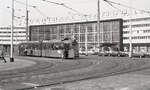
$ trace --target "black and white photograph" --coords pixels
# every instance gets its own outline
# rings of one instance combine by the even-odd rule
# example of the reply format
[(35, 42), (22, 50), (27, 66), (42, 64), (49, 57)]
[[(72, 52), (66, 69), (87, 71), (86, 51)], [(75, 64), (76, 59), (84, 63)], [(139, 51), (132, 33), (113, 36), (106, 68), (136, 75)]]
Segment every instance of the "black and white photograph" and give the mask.
[(0, 0), (0, 90), (150, 90), (150, 0)]

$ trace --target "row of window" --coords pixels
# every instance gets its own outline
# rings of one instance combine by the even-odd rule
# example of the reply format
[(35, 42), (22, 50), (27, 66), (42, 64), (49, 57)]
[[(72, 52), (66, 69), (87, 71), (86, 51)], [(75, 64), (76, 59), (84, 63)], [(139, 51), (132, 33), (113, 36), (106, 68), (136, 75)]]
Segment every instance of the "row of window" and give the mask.
[[(26, 35), (15, 35), (12, 37), (19, 37), (17, 38), (22, 37), (26, 37)], [(7, 37), (5, 38), (10, 37), (12, 36), (10, 35), (0, 35), (0, 39), (2, 37)]]
[(146, 33), (150, 33), (150, 30), (145, 30), (142, 32)]
[[(138, 31), (143, 31), (143, 33), (150, 33), (150, 30), (136, 30), (138, 34), (140, 32)], [(123, 31), (123, 34), (127, 34), (131, 32), (129, 31)]]
[[(11, 41), (10, 39), (6, 39), (4, 40), (0, 39), (0, 41), (5, 41), (3, 42), (7, 41)], [(17, 39), (12, 41), (25, 41), (26, 40), (18, 39), (20, 40)]]
[[(45, 26), (33, 27), (29, 28), (31, 29), (31, 33), (49, 33), (53, 34), (60, 33), (77, 33), (81, 32), (79, 33), (92, 32), (97, 32), (97, 23), (88, 23), (86, 24), (79, 24), (69, 25), (65, 25), (49, 26)], [(104, 31), (108, 32), (106, 31), (119, 31), (120, 29), (120, 24), (121, 26), (120, 22), (116, 21), (112, 22), (108, 22), (100, 23), (100, 32)]]
[[(150, 39), (150, 36), (135, 36), (133, 37), (131, 38), (133, 39)], [(129, 39), (129, 37), (123, 37), (124, 40)]]
[[(143, 21), (150, 21), (150, 20), (149, 16), (148, 18), (139, 18), (133, 19), (131, 20), (132, 22)], [(125, 21), (123, 22), (130, 22), (130, 20), (123, 20)]]
[[(136, 24), (131, 26), (133, 27), (131, 28), (140, 27), (150, 27), (150, 24)], [(123, 28), (129, 28), (129, 25), (124, 25)]]
[[(12, 29), (9, 27), (0, 27), (0, 30), (7, 30), (5, 29), (10, 30)], [(27, 29), (24, 27), (14, 27), (14, 29)]]
[[(26, 31), (14, 31), (13, 33), (26, 33)], [(6, 31), (4, 32), (0, 32), (1, 33), (12, 33), (10, 32)]]
[[(49, 35), (37, 34), (39, 35), (35, 34), (32, 34), (31, 39), (31, 40), (35, 41), (38, 40), (47, 40), (60, 39), (68, 36), (69, 37), (73, 36), (69, 34), (65, 35), (66, 34), (62, 35), (64, 34), (59, 35), (55, 34), (53, 35)], [(98, 33), (94, 34), (95, 33), (88, 33), (90, 34), (85, 35), (87, 34), (74, 34), (74, 37), (80, 42), (85, 42), (86, 41), (86, 37), (87, 37), (87, 41), (90, 42), (97, 42), (98, 40)], [(120, 39), (119, 34), (118, 32), (114, 33), (115, 32), (111, 33), (103, 33), (105, 34), (100, 33), (100, 37), (99, 35), (101, 42), (102, 40), (107, 41), (116, 41), (120, 40), (119, 37)]]

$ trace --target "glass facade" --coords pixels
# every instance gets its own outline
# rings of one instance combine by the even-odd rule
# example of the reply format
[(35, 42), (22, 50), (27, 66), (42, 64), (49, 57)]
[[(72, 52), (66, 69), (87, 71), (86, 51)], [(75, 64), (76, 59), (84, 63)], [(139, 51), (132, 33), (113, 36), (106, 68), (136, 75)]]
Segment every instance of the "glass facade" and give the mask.
[(122, 35), (123, 33), (123, 20), (121, 19), (113, 19), (111, 20), (106, 20), (100, 21), (100, 30), (97, 30), (97, 21), (80, 22), (72, 23), (59, 24), (43, 25), (36, 25), (30, 26), (30, 40), (32, 41), (49, 40), (57, 39), (61, 39), (65, 37), (69, 37), (73, 36), (78, 40), (80, 48), (89, 48), (87, 49), (99, 47), (99, 45), (115, 45), (120, 49), (122, 49), (123, 41)]

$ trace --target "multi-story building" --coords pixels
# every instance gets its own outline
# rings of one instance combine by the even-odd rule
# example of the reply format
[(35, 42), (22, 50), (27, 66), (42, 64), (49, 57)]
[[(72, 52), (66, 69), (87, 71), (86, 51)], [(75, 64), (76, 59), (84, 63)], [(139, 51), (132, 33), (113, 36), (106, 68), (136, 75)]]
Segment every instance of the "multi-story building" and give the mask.
[(80, 22), (72, 23), (57, 24), (43, 25), (34, 25), (30, 26), (30, 40), (33, 41), (50, 40), (57, 39), (61, 39), (65, 37), (69, 37), (73, 36), (77, 39), (79, 43), (79, 47), (82, 48), (86, 48), (84, 49), (89, 50), (93, 48), (97, 48), (99, 46), (114, 46), (121, 50), (123, 49), (123, 37), (122, 39), (123, 20), (121, 19), (112, 19), (110, 20), (104, 20), (100, 22), (100, 30), (97, 30), (97, 21)]
[[(131, 20), (131, 24), (129, 19), (124, 20), (123, 23), (123, 38), (124, 50), (128, 50), (127, 51), (129, 50), (129, 46), (130, 40), (129, 38), (131, 34), (132, 40), (131, 38), (131, 42), (133, 47), (133, 52), (150, 52), (150, 17), (146, 17), (142, 18), (134, 18)], [(131, 28), (132, 33), (130, 34), (130, 24), (132, 26), (132, 30)]]
[[(101, 31), (99, 33), (97, 30), (97, 22), (95, 21), (84, 22), (70, 23), (59, 24), (41, 25), (34, 25), (30, 26), (30, 40), (44, 40), (59, 39), (68, 36), (74, 35), (77, 39), (79, 41), (80, 47), (82, 47), (89, 48), (98, 46), (98, 41), (100, 41), (100, 44), (104, 44), (104, 43), (108, 45), (113, 42), (113, 44), (117, 42), (123, 42), (123, 45), (122, 45), (118, 43), (119, 47), (125, 48), (124, 49), (125, 51), (129, 51), (129, 45), (130, 41), (129, 39), (130, 35), (130, 31), (129, 24), (130, 26), (130, 20), (128, 19), (124, 19), (123, 22), (123, 28), (121, 25), (121, 21), (117, 19), (113, 19), (111, 20), (105, 20), (101, 21), (100, 28)], [(138, 52), (142, 51), (143, 52), (149, 52), (150, 54), (150, 17), (146, 17), (142, 18), (134, 18), (131, 20), (132, 22), (132, 41), (133, 51)], [(10, 41), (11, 30), (10, 27), (0, 27), (0, 45), (3, 45), (9, 47), (11, 42)], [(19, 27), (14, 29), (14, 44), (17, 44), (23, 41), (25, 41), (26, 37), (26, 31), (24, 27)], [(123, 35), (120, 34), (122, 29), (123, 29)], [(115, 28), (117, 33), (116, 34), (112, 34), (115, 32)], [(100, 40), (98, 40), (98, 36), (100, 36)], [(123, 37), (123, 38), (120, 37), (124, 36)], [(106, 23), (101, 23), (104, 22)], [(115, 40), (116, 38), (116, 42)]]
[[(9, 27), (0, 27), (0, 46), (4, 46), (9, 53), (10, 48), (9, 50), (10, 47), (11, 41), (11, 28)], [(14, 46), (21, 42), (25, 41), (26, 39), (26, 28), (24, 27), (16, 27), (14, 28), (13, 37), (13, 42)]]

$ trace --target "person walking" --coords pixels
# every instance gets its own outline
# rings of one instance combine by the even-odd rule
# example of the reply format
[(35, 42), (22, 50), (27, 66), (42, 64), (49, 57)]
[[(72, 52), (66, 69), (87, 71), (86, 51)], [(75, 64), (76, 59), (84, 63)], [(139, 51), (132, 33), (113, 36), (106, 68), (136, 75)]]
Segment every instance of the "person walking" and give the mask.
[(5, 56), (5, 53), (3, 49), (1, 49), (0, 52), (0, 59), (5, 61), (3, 62), (6, 63), (7, 62), (4, 56)]

